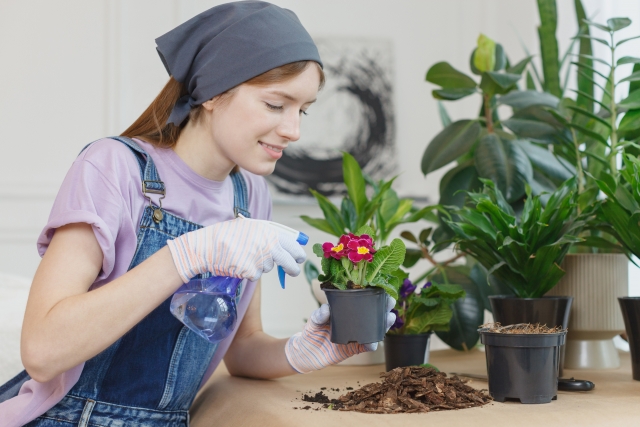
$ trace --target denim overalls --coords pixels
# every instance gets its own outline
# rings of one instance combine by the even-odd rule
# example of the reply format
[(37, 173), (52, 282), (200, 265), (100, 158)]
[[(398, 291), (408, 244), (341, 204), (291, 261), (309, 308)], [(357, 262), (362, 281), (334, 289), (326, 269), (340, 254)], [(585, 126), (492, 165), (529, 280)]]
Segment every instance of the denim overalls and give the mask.
[[(188, 412), (203, 377), (217, 347), (195, 334), (172, 315), (169, 308), (171, 298), (168, 298), (125, 335), (98, 355), (86, 362), (79, 380), (60, 402), (40, 417), (25, 426), (32, 427), (51, 427), (76, 426), (115, 427), (134, 426), (145, 427), (188, 426)], [(143, 192), (150, 202), (142, 216), (137, 236), (137, 247), (129, 268), (133, 268), (164, 246), (168, 240), (202, 227), (161, 209), (161, 201), (165, 193), (164, 183), (160, 179), (151, 157), (132, 139), (121, 137), (112, 137), (129, 147), (135, 154), (141, 169)], [(234, 187), (234, 212), (248, 217), (246, 184), (240, 172), (231, 175)], [(21, 384), (30, 378), (24, 371), (0, 389), (0, 400), (9, 387), (16, 394)], [(159, 206), (153, 205), (148, 193), (161, 195)], [(240, 296), (240, 288), (236, 297)]]

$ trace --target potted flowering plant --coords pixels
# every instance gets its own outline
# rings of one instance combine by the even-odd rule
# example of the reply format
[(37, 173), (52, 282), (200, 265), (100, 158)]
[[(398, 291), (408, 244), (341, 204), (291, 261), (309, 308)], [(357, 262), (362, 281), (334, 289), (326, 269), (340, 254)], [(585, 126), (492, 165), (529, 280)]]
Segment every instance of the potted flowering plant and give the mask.
[(345, 344), (353, 341), (362, 344), (382, 341), (386, 330), (387, 295), (397, 300), (401, 278), (407, 275), (399, 269), (404, 259), (406, 248), (401, 239), (394, 239), (390, 244), (376, 248), (375, 243), (372, 238), (373, 230), (365, 225), (355, 232), (342, 235), (336, 244), (329, 242), (313, 245), (313, 252), (321, 258), (322, 274), (318, 276), (331, 309), (331, 342)]
[(428, 281), (419, 289), (406, 277), (400, 288), (396, 306), (392, 311), (396, 314), (396, 321), (384, 338), (384, 344), (386, 367), (387, 371), (397, 367), (417, 365), (428, 363), (429, 352), (428, 347), (430, 337), (433, 331), (448, 331), (453, 312), (450, 306), (457, 300), (464, 297), (465, 293), (461, 286), (452, 284), (438, 284), (432, 281)]

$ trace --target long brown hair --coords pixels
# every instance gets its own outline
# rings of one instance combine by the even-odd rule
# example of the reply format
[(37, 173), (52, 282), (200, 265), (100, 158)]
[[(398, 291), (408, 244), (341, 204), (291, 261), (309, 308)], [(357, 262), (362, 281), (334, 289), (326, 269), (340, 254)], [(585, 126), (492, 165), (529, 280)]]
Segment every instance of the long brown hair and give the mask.
[[(121, 135), (129, 138), (138, 137), (160, 147), (169, 148), (175, 145), (183, 128), (190, 120), (197, 121), (203, 108), (201, 105), (192, 108), (188, 117), (180, 126), (176, 126), (172, 123), (166, 123), (177, 100), (187, 93), (185, 86), (171, 77), (160, 93), (135, 122), (126, 129)], [(320, 89), (324, 85), (325, 79), (324, 74), (320, 66), (315, 61), (300, 61), (291, 63), (275, 68), (257, 76), (243, 83), (246, 84), (262, 86), (270, 84), (284, 82), (297, 76), (303, 72), (311, 62), (315, 64), (320, 74)], [(230, 98), (236, 90), (237, 86), (213, 98), (216, 101), (221, 103)]]

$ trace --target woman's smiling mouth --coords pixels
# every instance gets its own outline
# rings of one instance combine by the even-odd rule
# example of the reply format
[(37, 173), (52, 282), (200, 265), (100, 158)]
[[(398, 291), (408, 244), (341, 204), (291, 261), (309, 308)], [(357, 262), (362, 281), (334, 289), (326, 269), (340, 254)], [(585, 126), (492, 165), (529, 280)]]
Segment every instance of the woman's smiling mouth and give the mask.
[(259, 143), (272, 158), (277, 159), (281, 158), (284, 148), (274, 146), (266, 144), (266, 143), (259, 141)]

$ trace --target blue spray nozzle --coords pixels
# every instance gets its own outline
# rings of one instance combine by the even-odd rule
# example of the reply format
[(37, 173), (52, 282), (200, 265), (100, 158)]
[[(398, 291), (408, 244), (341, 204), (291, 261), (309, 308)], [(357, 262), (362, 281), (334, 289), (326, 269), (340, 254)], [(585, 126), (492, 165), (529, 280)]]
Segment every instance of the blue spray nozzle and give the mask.
[[(300, 232), (290, 228), (277, 223), (272, 223), (270, 224), (277, 226), (280, 231), (284, 230), (291, 233), (292, 232), (297, 233), (296, 241), (302, 246), (305, 246), (309, 240), (309, 236), (302, 232)], [(278, 276), (282, 289), (286, 288), (285, 287), (285, 279), (286, 275), (284, 270), (280, 265), (277, 269), (278, 271)]]

